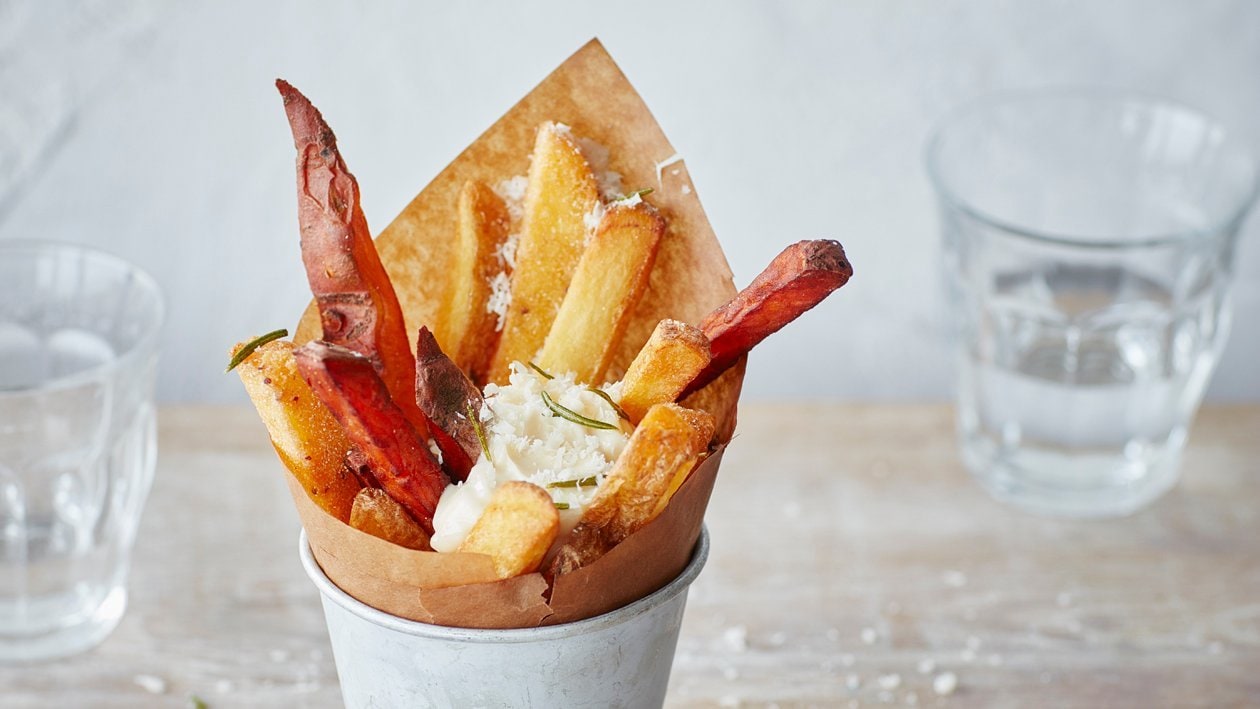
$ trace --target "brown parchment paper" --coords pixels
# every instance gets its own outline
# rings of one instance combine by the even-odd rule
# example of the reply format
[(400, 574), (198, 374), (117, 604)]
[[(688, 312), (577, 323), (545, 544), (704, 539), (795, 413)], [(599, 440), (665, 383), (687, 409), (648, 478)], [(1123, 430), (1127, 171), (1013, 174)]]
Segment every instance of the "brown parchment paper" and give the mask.
[[(669, 225), (645, 292), (634, 313), (607, 376), (618, 379), (662, 317), (698, 324), (705, 314), (736, 295), (731, 272), (682, 162), (643, 102), (598, 40), (592, 40), (555, 70), (434, 178), (376, 238), (377, 248), (399, 298), (408, 331), (431, 327), (446, 292), (453, 253), (458, 192), (466, 180), (477, 179), (491, 185), (527, 172), (537, 127), (547, 120), (568, 124), (578, 136), (596, 141), (609, 149), (609, 169), (620, 173), (626, 191), (653, 187), (649, 201), (663, 213)], [(397, 616), (428, 623), (473, 628), (512, 628), (569, 622), (612, 610), (662, 587), (684, 569), (696, 541), (723, 452), (721, 447), (694, 470), (660, 516), (593, 564), (555, 579), (549, 604), (546, 580), (538, 573), (495, 582), (488, 557), (472, 554), (442, 554), (404, 549), (354, 529), (320, 510), (290, 475), (289, 485), (316, 559), (333, 583), (364, 603)], [(743, 362), (683, 403), (712, 412), (718, 420), (719, 445), (731, 437), (743, 374)], [(312, 303), (300, 321), (294, 338), (299, 344), (320, 336), (319, 318)]]

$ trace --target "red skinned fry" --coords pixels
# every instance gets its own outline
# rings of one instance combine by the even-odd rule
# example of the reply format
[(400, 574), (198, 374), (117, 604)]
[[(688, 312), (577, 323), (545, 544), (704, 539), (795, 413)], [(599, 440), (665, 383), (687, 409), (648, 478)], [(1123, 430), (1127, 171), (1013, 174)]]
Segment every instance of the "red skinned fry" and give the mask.
[(365, 458), (380, 486), (417, 521), (428, 534), (432, 534), (432, 518), (441, 494), (448, 482), (447, 477), (423, 441), (391, 398), (383, 382), (367, 358), (349, 349), (321, 341), (313, 341), (293, 351), (298, 369), (314, 393), (337, 420), (351, 442)]
[(367, 357), (414, 428), (422, 435), (427, 434), (427, 422), (414, 402), (414, 364), (399, 302), (378, 254), (360, 204), (358, 185), (337, 149), (336, 138), (318, 110), (300, 92), (283, 80), (277, 81), (297, 149), (297, 185), (302, 256), (310, 286), (319, 309), (324, 341), (351, 349)]
[(483, 402), (482, 394), (466, 375), (441, 349), (433, 333), (427, 327), (421, 327), (417, 338), (416, 397), (418, 406), (430, 421), (430, 433), (442, 452), (444, 465), (454, 480), (463, 481), (481, 453), (480, 444), (474, 423), (470, 417), (479, 415)]
[(840, 242), (832, 240), (814, 240), (795, 243), (783, 250), (752, 282), (729, 302), (710, 313), (699, 326), (711, 342), (711, 361), (684, 391), (683, 396), (702, 388), (728, 369), (760, 342), (810, 309), (848, 281), (853, 273)]

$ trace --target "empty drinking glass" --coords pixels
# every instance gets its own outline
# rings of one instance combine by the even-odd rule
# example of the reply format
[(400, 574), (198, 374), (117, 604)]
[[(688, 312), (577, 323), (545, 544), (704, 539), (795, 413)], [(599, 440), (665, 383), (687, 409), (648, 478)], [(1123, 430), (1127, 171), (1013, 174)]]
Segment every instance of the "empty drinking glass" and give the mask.
[(126, 604), (125, 579), (141, 510), (151, 484), (156, 453), (153, 387), (163, 306), (159, 290), (150, 277), (120, 259), (93, 250), (47, 242), (0, 240), (0, 660), (35, 660), (66, 655), (95, 646), (118, 624)]
[(1078, 516), (1129, 514), (1173, 486), (1188, 430), (1230, 328), (1229, 288), (1238, 230), (1257, 192), (1255, 162), (1213, 120), (1190, 108), (1160, 100), (1104, 92), (1068, 90), (1012, 94), (978, 101), (955, 112), (940, 125), (927, 147), (927, 167), (940, 198), (947, 275), (958, 332), (958, 429), (963, 460), (976, 478), (995, 496), (1034, 510)]

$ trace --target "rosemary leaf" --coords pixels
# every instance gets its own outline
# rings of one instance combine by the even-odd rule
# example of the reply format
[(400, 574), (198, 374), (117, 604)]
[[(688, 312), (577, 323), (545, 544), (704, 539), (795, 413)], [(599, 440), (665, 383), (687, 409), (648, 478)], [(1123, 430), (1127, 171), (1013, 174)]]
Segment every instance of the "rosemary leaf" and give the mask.
[(546, 484), (546, 488), (568, 488), (593, 487), (598, 485), (598, 481), (595, 476), (585, 477), (586, 478), (558, 481)]
[(565, 510), (570, 509), (569, 503), (563, 502), (555, 502), (554, 505), (557, 510)]
[(486, 435), (478, 414), (474, 409), (472, 402), (468, 402), (467, 407), (467, 415), (469, 420), (473, 426), (483, 453), (493, 466), (494, 461), (489, 449)]
[(611, 396), (602, 390), (594, 387), (588, 387), (588, 391), (596, 394), (605, 400), (615, 411), (619, 418), (628, 421), (630, 420), (628, 415), (611, 397)]
[(580, 414), (557, 403), (544, 391), (541, 395), (544, 404), (557, 416), (572, 422), (592, 428), (603, 430), (618, 430), (616, 425), (589, 418)]
[(636, 197), (642, 197), (650, 194), (654, 192), (654, 188), (647, 187), (649, 188), (643, 188), (624, 195), (613, 201), (618, 202), (630, 200)]
[(538, 366), (538, 365), (531, 361), (526, 364), (535, 371), (546, 379), (551, 381), (555, 377)]
[(288, 329), (279, 329), (258, 337), (244, 344), (231, 358), (228, 365), (225, 370), (226, 373), (231, 371), (251, 355), (258, 347), (280, 338), (288, 336)]

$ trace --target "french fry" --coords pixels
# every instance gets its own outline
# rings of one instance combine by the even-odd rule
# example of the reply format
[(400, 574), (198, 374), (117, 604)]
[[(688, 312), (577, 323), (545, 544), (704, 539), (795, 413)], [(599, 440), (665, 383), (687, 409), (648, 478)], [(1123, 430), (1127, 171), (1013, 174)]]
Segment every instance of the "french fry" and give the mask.
[(334, 417), (312, 392), (298, 372), (294, 358), (292, 342), (277, 340), (261, 346), (235, 368), (267, 429), (275, 450), (283, 463), (319, 507), (343, 522), (350, 519), (353, 501), (361, 486), (356, 477), (343, 467), (343, 457), (351, 445)]
[(458, 223), (456, 243), (448, 293), (436, 320), (435, 335), (442, 350), (448, 353), (453, 361), (475, 381), (484, 382), (499, 337), (498, 316), (487, 308), (492, 292), (491, 281), (500, 273), (511, 275), (507, 264), (501, 262), (500, 251), (509, 234), (510, 218), (505, 202), (482, 182), (469, 180), (462, 188), (457, 205)]
[(816, 305), (832, 292), (845, 284), (852, 275), (852, 268), (841, 245), (832, 239), (796, 242), (783, 250), (754, 280), (733, 299), (706, 316), (700, 327), (711, 342), (712, 361), (687, 387), (684, 396), (703, 387), (725, 371), (760, 342)]
[(544, 343), (584, 249), (588, 232), (586, 217), (596, 209), (600, 199), (598, 187), (590, 166), (565, 127), (545, 122), (539, 129), (531, 161), (523, 210), (522, 233), (516, 253), (516, 265), (511, 282), (511, 300), (487, 379), (499, 384), (507, 382), (510, 363), (531, 361)]
[(699, 328), (679, 321), (666, 319), (660, 321), (647, 342), (631, 362), (622, 381), (620, 404), (632, 423), (637, 424), (652, 405), (675, 401), (686, 387), (708, 364), (711, 358), (709, 340)]
[(607, 368), (620, 342), (630, 315), (645, 290), (666, 225), (664, 219), (648, 204), (640, 201), (632, 205), (612, 205), (604, 214), (593, 237), (583, 253), (539, 355), (539, 364), (544, 369), (555, 372), (574, 372), (578, 381), (598, 386), (602, 383)]
[(414, 401), (414, 364), (399, 302), (371, 237), (359, 200), (359, 187), (337, 149), (336, 138), (318, 110), (300, 92), (283, 80), (277, 80), (298, 153), (297, 176), (301, 253), (310, 286), (319, 309), (324, 340), (356, 351), (369, 359), (412, 426), (424, 436), (428, 425)]
[(364, 532), (406, 548), (424, 551), (431, 551), (429, 535), (410, 517), (399, 503), (394, 500), (383, 490), (376, 488), (364, 488), (355, 496), (349, 520), (351, 526)]
[(699, 455), (706, 450), (715, 426), (714, 418), (705, 412), (692, 410), (670, 403), (654, 405), (637, 427), (609, 474), (550, 566), (551, 575), (568, 573), (591, 563), (646, 524), (658, 514), (660, 503), (679, 474), (685, 475)]
[(508, 578), (536, 571), (556, 537), (559, 527), (559, 515), (550, 495), (542, 487), (523, 481), (509, 481), (496, 488), (488, 505), (457, 551), (488, 554), (492, 559), (499, 578)]
[(463, 481), (481, 453), (480, 440), (472, 417), (478, 416), (483, 404), (483, 395), (453, 361), (444, 354), (433, 334), (427, 328), (421, 327), (417, 339), (416, 397), (418, 405), (430, 421), (430, 433), (442, 453), (444, 466), (454, 480)]
[(447, 482), (447, 477), (420, 437), (391, 397), (383, 382), (367, 358), (351, 350), (317, 340), (293, 350), (298, 370), (316, 395), (338, 421), (350, 442), (366, 457), (372, 471), (382, 488), (408, 512), (428, 534), (432, 534), (432, 516)]

